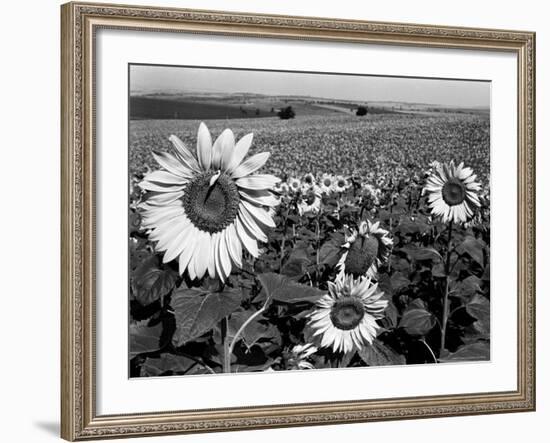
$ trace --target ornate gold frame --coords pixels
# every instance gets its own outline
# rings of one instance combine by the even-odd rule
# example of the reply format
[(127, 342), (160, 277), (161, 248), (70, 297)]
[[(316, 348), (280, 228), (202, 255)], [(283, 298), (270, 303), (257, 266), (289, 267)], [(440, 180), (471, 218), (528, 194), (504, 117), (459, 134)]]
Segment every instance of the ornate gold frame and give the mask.
[[(62, 85), (62, 179), (62, 247), (61, 414), (61, 436), (70, 441), (101, 438), (326, 424), (523, 411), (533, 411), (535, 407), (535, 33), (510, 31), (281, 16), (99, 4), (69, 3), (61, 7), (62, 26), (61, 59)], [(102, 27), (143, 30), (320, 40), (340, 42), (361, 42), (432, 47), (463, 48), (514, 52), (518, 60), (518, 368), (517, 391), (505, 392), (374, 400), (167, 412), (105, 416), (98, 416), (95, 411), (94, 336), (95, 259), (94, 188), (94, 106), (93, 83), (94, 31)]]

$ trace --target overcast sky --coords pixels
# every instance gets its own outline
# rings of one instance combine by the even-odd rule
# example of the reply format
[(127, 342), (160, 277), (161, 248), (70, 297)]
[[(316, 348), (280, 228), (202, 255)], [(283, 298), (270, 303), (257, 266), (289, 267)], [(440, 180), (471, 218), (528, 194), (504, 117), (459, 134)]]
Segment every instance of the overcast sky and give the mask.
[(270, 95), (299, 95), (334, 99), (368, 101), (394, 101), (414, 103), (422, 103), (466, 107), (490, 107), (490, 83), (482, 81), (450, 80), (348, 75), (318, 74), (286, 72), (177, 67), (132, 65), (130, 75), (130, 89), (132, 93), (170, 92), (255, 93)]

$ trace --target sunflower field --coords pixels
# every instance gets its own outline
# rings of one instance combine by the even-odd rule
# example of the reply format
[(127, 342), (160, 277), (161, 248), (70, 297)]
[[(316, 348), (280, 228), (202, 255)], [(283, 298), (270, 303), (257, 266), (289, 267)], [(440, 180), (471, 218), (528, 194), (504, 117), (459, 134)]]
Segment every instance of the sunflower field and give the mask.
[(132, 377), (249, 372), (478, 361), (490, 360), (490, 268), (489, 117), (483, 114), (381, 114), (362, 119), (346, 115), (303, 117), (285, 121), (274, 118), (197, 121), (189, 120), (138, 120), (130, 122), (129, 221), (130, 292), (129, 311), (130, 368)]

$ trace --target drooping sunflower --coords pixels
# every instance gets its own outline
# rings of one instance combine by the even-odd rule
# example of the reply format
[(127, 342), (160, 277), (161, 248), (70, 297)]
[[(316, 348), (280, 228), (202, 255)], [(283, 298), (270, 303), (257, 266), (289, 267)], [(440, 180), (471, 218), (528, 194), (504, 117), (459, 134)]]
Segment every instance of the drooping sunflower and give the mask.
[(476, 208), (480, 207), (480, 202), (478, 194), (481, 188), (481, 184), (475, 181), (477, 177), (473, 172), (472, 168), (466, 167), (461, 162), (457, 167), (452, 160), (449, 164), (436, 164), (432, 173), (428, 178), (423, 191), (428, 194), (428, 201), (433, 215), (440, 217), (444, 223), (452, 222), (457, 223), (462, 223), (466, 222), (472, 218)]
[(319, 213), (321, 206), (321, 191), (319, 187), (313, 186), (306, 191), (302, 193), (301, 199), (297, 206), (299, 215), (302, 215), (310, 213), (315, 214)]
[(169, 138), (175, 148), (173, 153), (153, 153), (154, 157), (162, 168), (147, 175), (140, 184), (141, 188), (153, 194), (141, 205), (143, 219), (142, 226), (151, 230), (149, 238), (157, 242), (156, 249), (164, 252), (163, 263), (178, 259), (180, 275), (187, 270), (191, 279), (200, 278), (207, 274), (224, 282), (234, 266), (242, 267), (243, 248), (256, 258), (259, 254), (257, 241), (267, 241), (265, 227), (274, 227), (271, 209), (280, 203), (271, 190), (280, 179), (272, 175), (255, 173), (268, 161), (269, 153), (265, 152), (253, 155), (245, 159), (253, 139), (253, 134), (244, 135), (236, 144), (232, 130), (225, 129), (214, 143), (205, 124), (201, 123), (198, 129), (196, 155), (177, 137), (173, 135)]
[(378, 326), (376, 320), (383, 318), (385, 310), (388, 304), (388, 300), (382, 300), (383, 292), (379, 290), (377, 284), (372, 284), (371, 279), (367, 277), (353, 278), (353, 276), (340, 273), (334, 282), (328, 282), (329, 292), (318, 301), (315, 309), (310, 315), (309, 325), (312, 329), (314, 337), (320, 336), (320, 347), (331, 347), (334, 352), (348, 353), (363, 348), (367, 343), (371, 344), (377, 333)]
[(360, 223), (358, 230), (353, 229), (350, 236), (346, 236), (346, 241), (342, 246), (345, 250), (340, 259), (337, 266), (344, 273), (353, 275), (354, 277), (367, 276), (371, 278), (375, 278), (379, 266), (383, 264), (388, 258), (391, 252), (393, 242), (388, 231), (380, 227), (380, 222), (371, 223), (370, 221), (365, 220)]

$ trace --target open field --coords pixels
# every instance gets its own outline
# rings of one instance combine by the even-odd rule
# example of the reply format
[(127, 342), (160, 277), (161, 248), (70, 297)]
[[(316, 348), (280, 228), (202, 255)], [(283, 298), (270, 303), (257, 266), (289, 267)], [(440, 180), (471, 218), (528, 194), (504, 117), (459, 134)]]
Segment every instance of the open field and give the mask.
[[(130, 377), (137, 377), (336, 368), (490, 360), (490, 282), (489, 115), (480, 113), (382, 114), (359, 117), (339, 112), (323, 115), (297, 115), (296, 119), (262, 118), (205, 120), (214, 138), (229, 126), (238, 139), (247, 133), (255, 133), (250, 154), (267, 151), (272, 154), (259, 173), (272, 173), (288, 183), (264, 192), (263, 197), (273, 192), (273, 200), (260, 200), (251, 216), (232, 215), (235, 226), (211, 234), (200, 226), (191, 234), (173, 222), (191, 223), (197, 212), (180, 215), (192, 197), (196, 208), (214, 207), (209, 199), (218, 187), (199, 200), (196, 189), (204, 179), (193, 177), (182, 190), (183, 198), (158, 200), (174, 193), (171, 175), (160, 171), (150, 152), (173, 150), (167, 137), (176, 133), (194, 153), (200, 120), (135, 120), (130, 122), (130, 157), (131, 189), (129, 217), (130, 291)], [(469, 218), (464, 211), (459, 221), (443, 220), (428, 204), (440, 189), (423, 191), (436, 172), (447, 180), (446, 197), (457, 199), (477, 199)], [(239, 264), (228, 261), (228, 277), (223, 286), (213, 285), (214, 271), (234, 243), (245, 239), (254, 243), (237, 243)], [(183, 270), (178, 261), (188, 250), (194, 262)], [(368, 286), (370, 293), (361, 303), (357, 295)], [(430, 168), (431, 162), (458, 162)], [(175, 261), (173, 247), (185, 251)], [(202, 174), (217, 174), (208, 167)], [(456, 192), (460, 180), (463, 196)], [(456, 166), (463, 161), (468, 168)]]
[[(300, 115), (294, 120), (281, 120), (277, 118), (214, 120), (205, 121), (215, 138), (227, 126), (233, 130), (237, 139), (250, 132), (255, 133), (251, 152), (271, 151), (271, 157), (266, 171), (281, 176), (300, 176), (311, 171), (315, 175), (327, 173), (364, 176), (378, 181), (389, 178), (410, 177), (411, 171), (421, 174), (433, 160), (446, 161), (453, 159), (476, 167), (479, 177), (485, 180), (489, 166), (489, 116), (481, 114), (439, 114), (430, 116), (417, 114), (379, 114), (361, 118), (340, 113), (328, 115)], [(199, 120), (141, 120), (130, 122), (130, 172), (139, 174), (156, 167), (150, 151), (172, 149), (167, 137), (174, 133), (190, 146), (195, 146)]]

